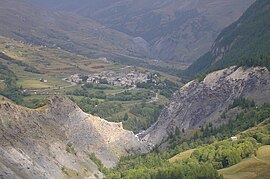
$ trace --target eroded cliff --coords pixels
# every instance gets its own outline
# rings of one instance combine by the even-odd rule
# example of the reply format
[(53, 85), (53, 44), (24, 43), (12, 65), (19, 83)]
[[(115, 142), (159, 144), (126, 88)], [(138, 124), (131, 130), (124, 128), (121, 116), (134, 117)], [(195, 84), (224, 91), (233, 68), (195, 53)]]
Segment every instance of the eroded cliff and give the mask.
[(99, 172), (97, 166), (89, 159), (89, 154), (95, 153), (96, 157), (100, 159), (106, 167), (112, 167), (118, 161), (119, 157), (138, 149), (140, 143), (132, 132), (124, 130), (121, 123), (110, 123), (98, 117), (87, 114), (81, 111), (81, 109), (69, 99), (64, 97), (54, 97), (49, 100), (47, 105), (39, 109), (34, 110), (18, 106), (8, 101), (0, 102), (0, 177), (7, 178), (63, 178), (67, 177), (76, 178), (102, 178), (103, 175)]
[(202, 81), (195, 80), (190, 82), (184, 86), (177, 92), (173, 96), (168, 105), (164, 109), (156, 123), (151, 126), (150, 128), (140, 135), (145, 142), (151, 146), (154, 146), (161, 143), (168, 138), (169, 135), (174, 133), (177, 127), (179, 130), (186, 129), (192, 129), (197, 128), (209, 122), (215, 123), (218, 119), (221, 122), (227, 122), (219, 119), (220, 116), (234, 100), (240, 97), (245, 97), (250, 98), (259, 103), (268, 102), (270, 101), (270, 78), (268, 68), (260, 67), (255, 67), (246, 69), (242, 67), (237, 67), (235, 66), (208, 74), (204, 80)]

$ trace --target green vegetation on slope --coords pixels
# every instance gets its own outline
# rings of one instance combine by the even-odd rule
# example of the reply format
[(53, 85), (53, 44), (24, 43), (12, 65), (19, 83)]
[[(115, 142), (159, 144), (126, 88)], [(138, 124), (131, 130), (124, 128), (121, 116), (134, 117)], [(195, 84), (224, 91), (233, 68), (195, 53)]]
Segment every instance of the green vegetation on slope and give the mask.
[(263, 146), (259, 148), (256, 152), (256, 156), (252, 156), (251, 158), (248, 158), (233, 166), (218, 171), (223, 177), (225, 179), (250, 179), (254, 178), (259, 179), (268, 179), (270, 176), (270, 162), (269, 164), (270, 156), (270, 147), (269, 145), (267, 146)]
[(252, 157), (244, 160), (237, 164), (231, 167), (220, 170), (218, 172), (224, 176), (224, 178), (233, 179), (240, 178), (238, 179), (247, 178), (269, 178), (270, 174), (270, 145), (269, 147), (270, 141), (270, 119), (268, 119), (256, 126), (245, 131), (240, 133), (238, 136), (242, 138), (251, 137), (255, 139), (260, 143), (265, 146), (260, 147)]
[[(270, 35), (269, 31), (270, 27), (270, 2), (267, 0), (257, 0), (243, 15), (240, 19), (228, 27), (224, 29), (222, 33), (218, 37), (212, 49), (207, 53), (200, 58), (186, 70), (183, 74), (188, 77), (192, 77), (199, 73), (203, 73), (220, 69), (233, 65), (250, 66), (257, 66), (255, 65), (264, 66), (270, 68), (269, 60), (270, 48)], [(222, 57), (220, 60), (220, 56)]]
[(116, 122), (122, 122), (125, 129), (131, 130), (136, 133), (146, 129), (157, 120), (163, 107), (167, 101), (175, 91), (179, 89), (178, 85), (172, 81), (162, 76), (158, 73), (150, 73), (149, 76), (152, 76), (146, 81), (148, 82), (137, 83), (135, 87), (128, 88), (126, 87), (120, 87), (112, 86), (105, 84), (100, 84), (84, 83), (79, 86), (69, 89), (67, 89), (65, 94), (71, 97), (79, 106), (84, 112), (90, 113), (101, 117), (109, 121)]
[(193, 152), (191, 157), (195, 158), (200, 162), (208, 162), (210, 163), (217, 169), (225, 168), (233, 165), (239, 163), (242, 159), (250, 157), (255, 152), (256, 148), (256, 140), (252, 138), (246, 138), (236, 141), (228, 141), (230, 140), (218, 142), (206, 146), (200, 147), (196, 150)]
[[(266, 104), (257, 108), (249, 105), (243, 105), (247, 103), (253, 103), (246, 100), (240, 99), (235, 101), (235, 105), (237, 104), (247, 110), (243, 112), (243, 114), (236, 118), (233, 126), (233, 120), (228, 124), (223, 125), (221, 128), (215, 129), (210, 126), (199, 133), (197, 133), (192, 137), (190, 139), (182, 140), (181, 144), (164, 151), (160, 151), (156, 148), (153, 152), (140, 156), (130, 156), (122, 158), (116, 168), (107, 172), (107, 178), (157, 178), (159, 175), (162, 178), (223, 178), (217, 174), (217, 169), (221, 169), (239, 163), (244, 159), (254, 155), (257, 149), (262, 145), (270, 145), (270, 120), (267, 119), (270, 117), (270, 105)], [(171, 157), (172, 157), (179, 153), (182, 156), (180, 160), (170, 163)], [(238, 137), (238, 140), (234, 141), (228, 139), (235, 133)], [(230, 128), (230, 131), (223, 129), (227, 129)], [(260, 125), (256, 125), (263, 121)], [(246, 132), (239, 133), (239, 132), (244, 131)]]
[(24, 71), (33, 73), (40, 74), (39, 70), (38, 70), (35, 68), (26, 64), (23, 62), (10, 57), (6, 55), (2, 52), (0, 52), (0, 58), (1, 58), (7, 61), (18, 65), (24, 67)]
[[(125, 164), (122, 160), (119, 165), (121, 167), (116, 169), (118, 172), (111, 172), (105, 177), (108, 179), (118, 179), (122, 178), (137, 179), (151, 179), (149, 178), (161, 179), (168, 178), (173, 179), (177, 179), (181, 178), (186, 179), (195, 179), (199, 178), (216, 179), (220, 178), (217, 172), (210, 163), (199, 163), (198, 161), (191, 159), (175, 163), (171, 163), (164, 161), (160, 162), (154, 158), (150, 158), (150, 160), (142, 159), (130, 164), (128, 163)], [(127, 168), (123, 168), (126, 164)], [(134, 160), (136, 159), (131, 159)]]
[(20, 90), (16, 84), (16, 81), (17, 79), (14, 73), (11, 71), (4, 65), (0, 62), (0, 79), (1, 83), (0, 94), (1, 95), (12, 100), (13, 101), (17, 103), (21, 103), (22, 101), (22, 93), (21, 88)]
[[(254, 126), (261, 122), (270, 116), (270, 108), (269, 104), (265, 104), (261, 106), (256, 108), (253, 101), (250, 101), (246, 99), (239, 98), (234, 101), (233, 105), (230, 106), (228, 110), (233, 107), (242, 107), (242, 111), (236, 114), (235, 119), (231, 119), (225, 124), (218, 127), (214, 127), (212, 123), (207, 124), (203, 126), (199, 129), (192, 131), (185, 131), (179, 132), (175, 131), (175, 135), (171, 135), (167, 142), (172, 150), (169, 152), (172, 156), (182, 151), (180, 147), (180, 151), (178, 151), (178, 145), (188, 140), (190, 141), (190, 148), (193, 148), (203, 143), (207, 143), (208, 144), (213, 142), (217, 140), (223, 140), (235, 135), (242, 131)], [(221, 115), (221, 118), (225, 118), (228, 111), (227, 111)]]
[[(79, 106), (82, 110), (88, 113), (99, 116), (109, 121), (116, 122), (122, 122), (125, 129), (131, 130), (136, 133), (142, 130), (147, 129), (150, 125), (156, 121), (162, 109), (164, 104), (168, 100), (164, 100), (165, 97), (159, 95), (160, 100), (156, 101), (152, 101), (152, 98), (156, 95), (153, 91), (149, 89), (127, 90), (121, 91), (115, 94), (109, 94), (110, 89), (108, 90), (100, 90), (96, 89), (96, 84), (91, 89), (86, 89), (83, 85), (81, 89), (76, 89), (67, 93)], [(106, 85), (102, 86), (110, 88), (116, 88)]]

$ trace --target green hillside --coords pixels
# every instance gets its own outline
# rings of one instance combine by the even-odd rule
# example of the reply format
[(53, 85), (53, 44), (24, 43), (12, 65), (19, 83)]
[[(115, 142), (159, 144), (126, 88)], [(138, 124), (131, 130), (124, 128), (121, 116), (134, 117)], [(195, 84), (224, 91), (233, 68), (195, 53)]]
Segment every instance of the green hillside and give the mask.
[(240, 19), (228, 27), (224, 29), (222, 33), (218, 37), (215, 42), (211, 50), (204, 55), (200, 58), (184, 72), (184, 75), (189, 76), (193, 76), (198, 73), (203, 73), (220, 69), (233, 65), (246, 65), (250, 66), (253, 62), (255, 66), (256, 65), (263, 65), (269, 67), (269, 59), (268, 55), (270, 54), (270, 2), (267, 0), (257, 0), (243, 15)]
[[(219, 174), (223, 176), (223, 178), (228, 179), (243, 179), (250, 178), (248, 179), (257, 178), (269, 178), (270, 174), (270, 146), (268, 145), (263, 145), (262, 147), (258, 146), (258, 150), (256, 150), (255, 155), (250, 155), (252, 156), (243, 160), (239, 163), (230, 167), (219, 170), (218, 171)], [(269, 130), (270, 124), (268, 119), (258, 125), (243, 132), (238, 135), (239, 138), (239, 136), (244, 138), (248, 136), (251, 136), (258, 140), (263, 139), (265, 143), (270, 140), (269, 135)], [(169, 159), (169, 162), (175, 162), (187, 159), (188, 158), (194, 153), (195, 149), (191, 149), (180, 153)], [(209, 157), (209, 155), (215, 156), (212, 152), (203, 151), (205, 152), (205, 156), (204, 157)], [(212, 147), (204, 147), (209, 149)], [(239, 151), (235, 151), (236, 154)], [(207, 158), (207, 161), (211, 159)], [(202, 149), (197, 149), (200, 150)]]
[[(269, 145), (265, 145), (261, 147), (259, 147), (259, 148), (254, 155), (249, 158), (246, 159), (237, 164), (227, 168), (218, 171), (220, 175), (221, 173), (225, 179), (234, 179), (255, 178), (261, 178), (266, 179), (270, 177), (270, 147)], [(269, 124), (270, 119), (266, 120), (262, 123), (257, 126), (250, 129), (239, 134), (239, 136), (243, 137), (247, 136), (251, 136), (258, 140), (262, 141), (265, 144), (270, 141), (269, 132), (270, 122)]]
[(257, 155), (250, 158), (244, 160), (238, 164), (235, 165), (228, 168), (223, 169), (218, 171), (222, 176), (223, 174), (224, 179), (250, 179), (254, 178), (261, 179), (268, 179), (270, 176), (270, 161), (269, 163), (270, 157), (270, 147), (268, 144), (267, 146), (263, 146), (256, 151)]
[(16, 83), (17, 78), (15, 74), (6, 66), (1, 63), (1, 57), (0, 59), (0, 95), (1, 95), (10, 99), (18, 103), (21, 103), (22, 101), (22, 93), (21, 91), (18, 87)]
[[(192, 136), (183, 140), (177, 145), (172, 145), (170, 149), (162, 150), (156, 148), (151, 153), (138, 156), (130, 156), (122, 158), (116, 167), (112, 170), (106, 171), (107, 177), (115, 179), (120, 178), (129, 178), (133, 179), (140, 178), (183, 178), (187, 179), (206, 178), (222, 178), (231, 175), (240, 176), (240, 174), (247, 175), (239, 172), (245, 172), (245, 167), (250, 170), (250, 165), (247, 166), (246, 163), (252, 163), (254, 159), (254, 154), (257, 154), (256, 159), (264, 161), (259, 161), (260, 165), (256, 165), (258, 161), (253, 163), (254, 165), (252, 169), (250, 178), (254, 178), (262, 176), (269, 176), (269, 165), (263, 162), (269, 162), (269, 153), (268, 155), (270, 140), (270, 106), (266, 104), (257, 107), (253, 106), (245, 107), (240, 104), (236, 107), (243, 107), (244, 111), (233, 121), (218, 128), (216, 128), (211, 125), (203, 127)], [(172, 135), (169, 143), (171, 144), (189, 131), (182, 131)], [(237, 136), (237, 140), (230, 140), (231, 136)], [(234, 168), (226, 168), (231, 166)]]

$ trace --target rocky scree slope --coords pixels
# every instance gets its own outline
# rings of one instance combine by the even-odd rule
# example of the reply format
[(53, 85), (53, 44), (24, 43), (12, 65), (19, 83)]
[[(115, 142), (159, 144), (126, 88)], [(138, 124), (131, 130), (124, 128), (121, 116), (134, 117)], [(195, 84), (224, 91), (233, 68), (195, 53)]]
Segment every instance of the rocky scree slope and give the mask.
[(220, 116), (229, 106), (236, 99), (240, 97), (246, 97), (254, 100), (259, 103), (268, 102), (270, 101), (270, 76), (267, 68), (261, 67), (255, 67), (246, 69), (242, 67), (238, 67), (234, 66), (226, 69), (208, 74), (204, 80), (202, 81), (195, 80), (188, 83), (177, 92), (174, 94), (169, 103), (164, 109), (156, 123), (151, 126), (148, 130), (141, 134), (142, 140), (151, 145), (154, 146), (159, 144), (166, 140), (170, 134), (174, 134), (177, 127), (179, 130), (186, 129), (192, 129), (197, 128), (209, 122), (219, 125), (219, 123), (224, 123), (227, 121), (220, 121)]
[(33, 110), (19, 106), (5, 100), (0, 103), (0, 177), (7, 178), (63, 178), (67, 174), (72, 177), (73, 176), (84, 178), (102, 178), (102, 174), (98, 170), (97, 166), (89, 159), (89, 154), (94, 153), (102, 162), (107, 167), (113, 167), (120, 157), (138, 149), (140, 143), (132, 132), (124, 130), (121, 123), (110, 123), (98, 117), (87, 114), (81, 111), (78, 106), (68, 99), (63, 97), (55, 97), (50, 99), (47, 105), (39, 109)]

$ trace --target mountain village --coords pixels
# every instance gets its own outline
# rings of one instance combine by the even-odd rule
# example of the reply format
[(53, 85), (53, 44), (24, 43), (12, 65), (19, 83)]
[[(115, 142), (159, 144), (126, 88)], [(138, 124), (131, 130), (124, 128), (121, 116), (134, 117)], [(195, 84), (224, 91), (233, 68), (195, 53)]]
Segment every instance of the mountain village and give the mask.
[(152, 74), (149, 72), (144, 72), (146, 73), (135, 71), (124, 72), (106, 71), (101, 71), (103, 72), (90, 74), (85, 76), (86, 75), (75, 74), (70, 76), (68, 80), (68, 81), (79, 84), (80, 83), (84, 82), (98, 84), (107, 84), (112, 86), (127, 87), (132, 87), (136, 86), (137, 83), (145, 83), (149, 80), (152, 80), (153, 84), (154, 83), (158, 82), (156, 80), (158, 76), (157, 74)]

